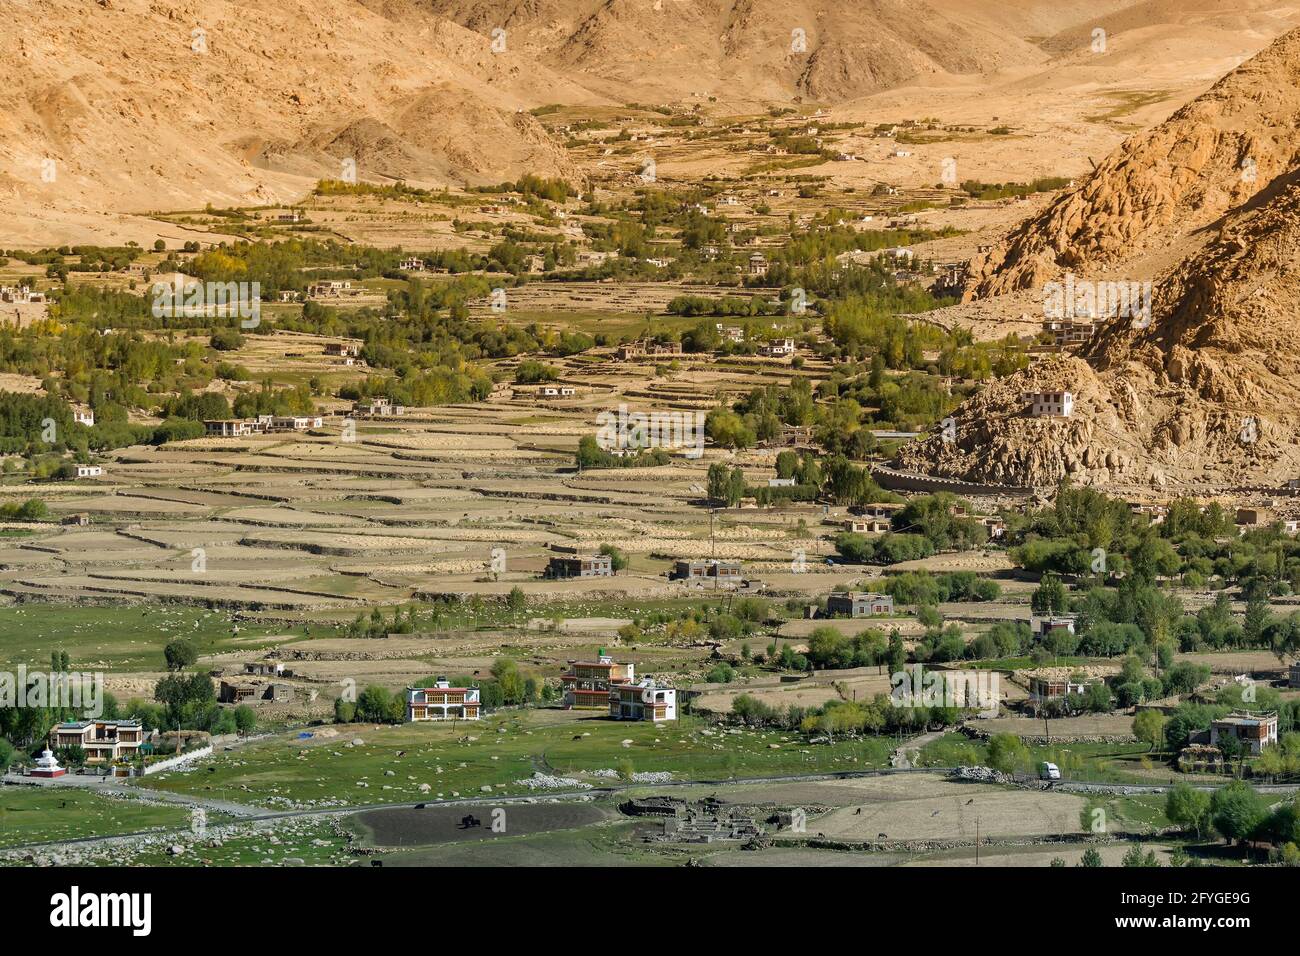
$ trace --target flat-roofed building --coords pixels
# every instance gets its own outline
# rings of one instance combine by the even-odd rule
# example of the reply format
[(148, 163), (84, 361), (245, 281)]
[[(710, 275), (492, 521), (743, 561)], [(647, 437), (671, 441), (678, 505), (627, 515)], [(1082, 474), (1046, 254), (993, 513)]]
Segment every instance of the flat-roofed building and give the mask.
[(255, 422), (247, 419), (225, 419), (221, 420), (204, 420), (205, 433), (212, 437), (245, 437), (256, 433), (258, 429)]
[(741, 580), (743, 573), (742, 562), (735, 560), (702, 559), (698, 560), (677, 560), (669, 578), (691, 582), (700, 582), (712, 580), (717, 584), (731, 583), (736, 584)]
[(257, 688), (251, 684), (222, 681), (219, 686), (218, 697), (218, 703), (237, 704), (256, 699), (257, 695)]
[(1240, 742), (1245, 753), (1257, 757), (1265, 747), (1278, 744), (1278, 715), (1274, 713), (1253, 714), (1248, 712), (1233, 712), (1223, 717), (1212, 721), (1210, 729), (1210, 745), (1218, 747), (1224, 738), (1232, 737)]
[(1080, 681), (1067, 677), (1045, 676), (1036, 675), (1029, 678), (1029, 698), (1034, 704), (1063, 699), (1067, 696), (1084, 694), (1090, 684), (1101, 682), (1101, 678), (1092, 678)]
[(842, 615), (854, 618), (866, 617), (894, 613), (894, 598), (890, 595), (867, 592), (834, 592), (827, 597), (827, 615)]
[(758, 347), (757, 351), (759, 355), (772, 358), (785, 358), (794, 355), (796, 348), (796, 344), (794, 338), (783, 338), (770, 341)]
[(48, 734), (48, 746), (55, 751), (62, 747), (78, 746), (85, 752), (87, 762), (109, 762), (133, 756), (144, 741), (144, 731), (141, 722), (135, 719), (74, 721), (57, 724)]
[(623, 684), (612, 687), (608, 695), (609, 716), (614, 719), (649, 721), (658, 723), (677, 719), (676, 689), (656, 685), (647, 678), (638, 683)]
[(850, 517), (843, 520), (843, 527), (846, 532), (862, 534), (884, 534), (890, 530), (890, 523), (888, 519), (877, 517)]
[(1076, 621), (1075, 616), (1059, 615), (1057, 616), (1031, 616), (1031, 628), (1034, 634), (1039, 637), (1045, 637), (1053, 631), (1059, 629), (1068, 630), (1071, 634), (1075, 633)]
[(1068, 418), (1072, 416), (1074, 395), (1069, 391), (1026, 392), (1025, 399), (1030, 405), (1030, 414), (1035, 417), (1061, 417)]
[(611, 689), (615, 686), (632, 682), (635, 678), (635, 664), (616, 662), (601, 649), (595, 661), (571, 661), (567, 672), (561, 676), (564, 706), (569, 709), (606, 709), (609, 705)]
[(406, 415), (406, 406), (393, 404), (390, 399), (383, 397), (374, 397), (368, 402), (355, 403), (352, 412), (353, 416), (370, 417), (394, 417)]
[(544, 574), (546, 578), (554, 579), (592, 577), (607, 577), (613, 575), (612, 556), (601, 554), (590, 554), (579, 556), (558, 556), (549, 558)]
[(407, 716), (409, 722), (459, 720), (477, 720), (480, 716), (480, 689), (476, 687), (452, 687), (447, 679), (440, 678), (430, 687), (407, 688)]

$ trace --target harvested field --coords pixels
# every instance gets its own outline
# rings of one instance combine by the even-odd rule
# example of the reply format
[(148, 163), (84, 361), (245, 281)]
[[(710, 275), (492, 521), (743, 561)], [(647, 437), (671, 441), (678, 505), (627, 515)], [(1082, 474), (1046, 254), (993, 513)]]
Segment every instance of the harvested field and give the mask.
[(859, 804), (840, 807), (808, 820), (808, 832), (846, 841), (879, 842), (939, 840), (975, 840), (977, 820), (982, 838), (1083, 833), (1079, 816), (1087, 804), (1084, 798), (1071, 794), (1021, 790), (948, 781), (933, 776), (899, 775), (850, 781), (837, 781), (829, 785), (843, 784), (859, 800)]

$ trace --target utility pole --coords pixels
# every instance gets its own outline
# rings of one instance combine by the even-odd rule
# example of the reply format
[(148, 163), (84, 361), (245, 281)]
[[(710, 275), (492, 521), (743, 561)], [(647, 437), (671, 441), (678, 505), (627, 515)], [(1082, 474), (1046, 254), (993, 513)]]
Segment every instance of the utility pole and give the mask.
[(976, 829), (975, 860), (975, 865), (979, 866), (980, 835), (980, 819), (977, 814)]

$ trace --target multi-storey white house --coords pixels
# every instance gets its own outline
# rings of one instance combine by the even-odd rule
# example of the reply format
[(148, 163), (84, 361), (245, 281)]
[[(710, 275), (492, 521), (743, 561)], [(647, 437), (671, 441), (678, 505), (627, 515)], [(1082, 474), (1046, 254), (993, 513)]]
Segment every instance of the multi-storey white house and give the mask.
[(1068, 391), (1027, 392), (1024, 399), (1029, 403), (1031, 416), (1040, 417), (1062, 417), (1067, 418), (1072, 415), (1074, 398), (1073, 394)]
[(407, 688), (407, 707), (408, 721), (478, 720), (480, 716), (480, 688), (452, 687), (446, 679), (438, 679), (432, 687)]
[(87, 761), (92, 763), (112, 761), (133, 756), (144, 741), (144, 730), (140, 721), (135, 719), (75, 721), (57, 724), (48, 734), (48, 746), (53, 750), (76, 745), (85, 752)]
[(609, 692), (610, 718), (622, 720), (640, 720), (658, 722), (675, 720), (677, 716), (675, 689), (656, 685), (647, 677), (638, 682), (611, 686)]

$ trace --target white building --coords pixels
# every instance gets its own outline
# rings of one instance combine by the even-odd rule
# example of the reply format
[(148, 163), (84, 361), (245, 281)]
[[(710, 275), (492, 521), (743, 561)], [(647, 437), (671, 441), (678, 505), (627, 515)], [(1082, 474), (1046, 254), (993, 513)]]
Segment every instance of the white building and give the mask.
[(407, 707), (408, 721), (478, 720), (480, 715), (480, 688), (452, 688), (448, 680), (439, 678), (432, 687), (407, 688)]
[(795, 341), (792, 337), (773, 340), (759, 347), (757, 351), (761, 356), (776, 358), (784, 358), (792, 356), (796, 349)]
[(1259, 714), (1247, 712), (1232, 712), (1226, 716), (1212, 721), (1210, 732), (1210, 745), (1217, 747), (1224, 738), (1235, 738), (1239, 742), (1244, 753), (1257, 757), (1264, 748), (1278, 744), (1278, 715), (1272, 712)]
[(369, 403), (356, 403), (351, 414), (355, 417), (387, 417), (402, 416), (406, 414), (406, 407), (402, 405), (394, 405), (387, 397), (373, 397)]
[(76, 474), (77, 478), (97, 477), (103, 475), (103, 467), (96, 465), (76, 465)]
[(1040, 417), (1058, 417), (1069, 418), (1072, 414), (1074, 397), (1070, 391), (1027, 392), (1024, 399), (1029, 403), (1031, 416)]
[(673, 720), (677, 718), (675, 689), (656, 685), (647, 678), (639, 682), (611, 686), (609, 694), (610, 718), (621, 720), (638, 720), (660, 722)]
[(73, 409), (73, 419), (75, 423), (81, 424), (87, 427), (93, 427), (95, 423), (95, 419), (93, 410), (85, 409), (87, 410)]
[(251, 435), (258, 431), (257, 421), (246, 419), (226, 419), (224, 420), (204, 420), (205, 435), (217, 437), (243, 437)]

